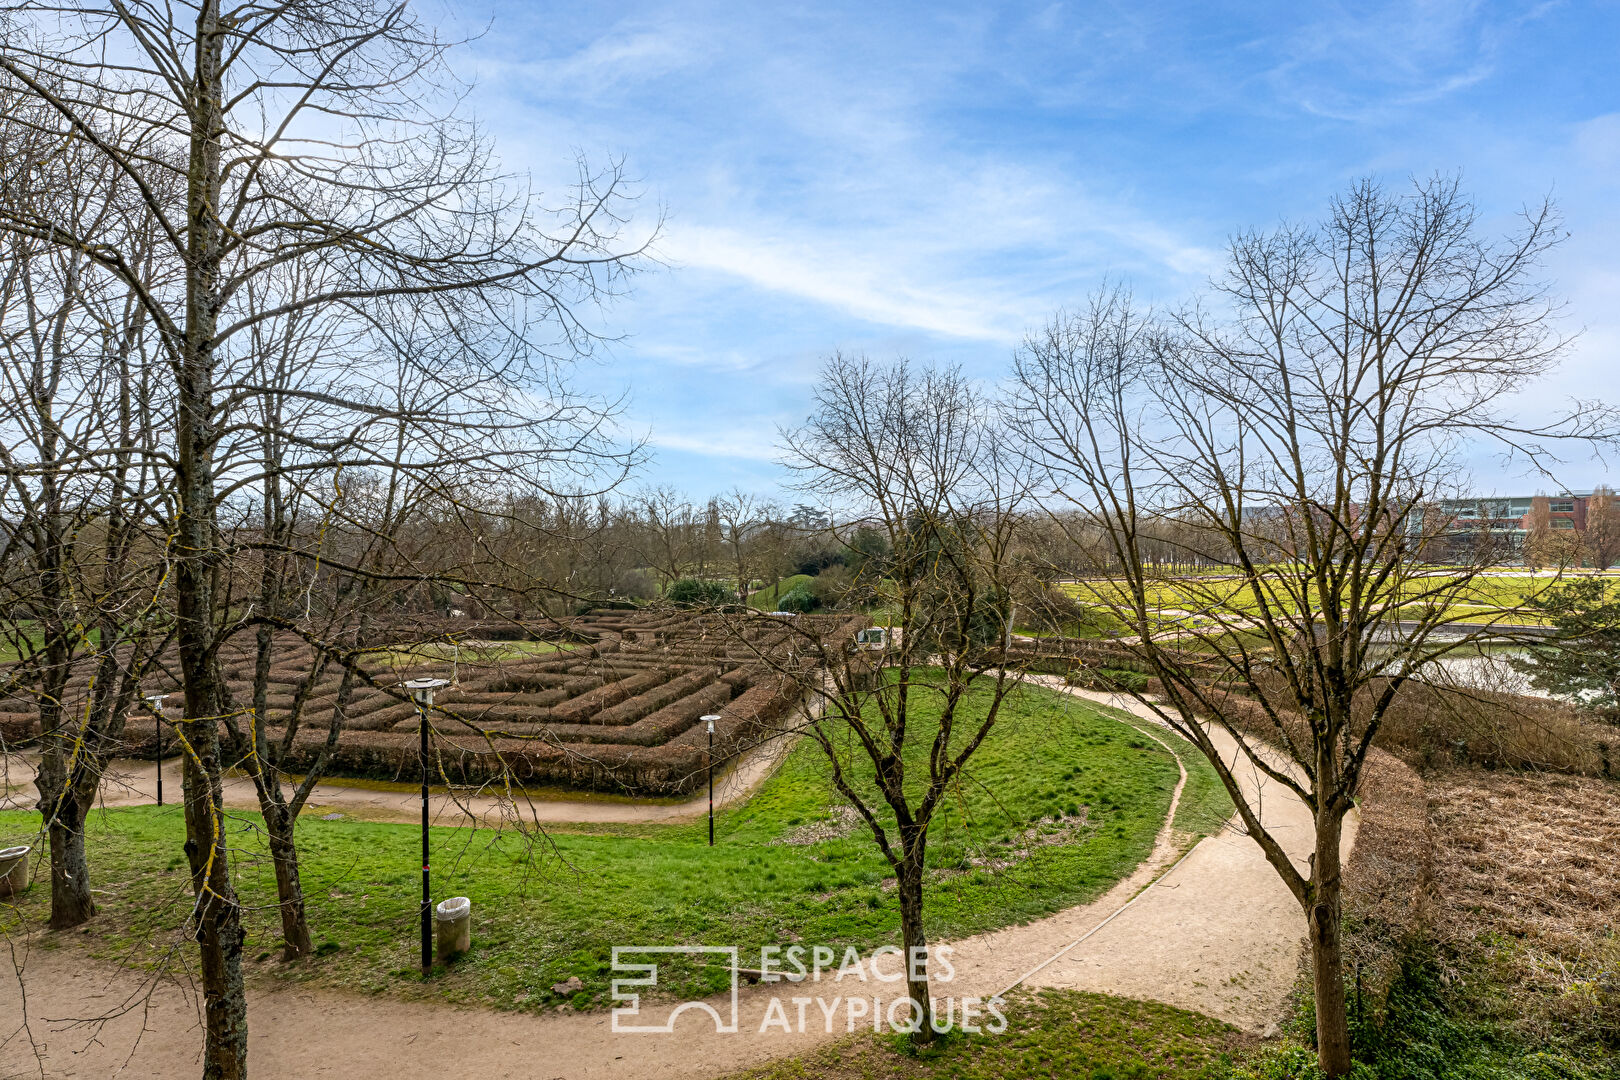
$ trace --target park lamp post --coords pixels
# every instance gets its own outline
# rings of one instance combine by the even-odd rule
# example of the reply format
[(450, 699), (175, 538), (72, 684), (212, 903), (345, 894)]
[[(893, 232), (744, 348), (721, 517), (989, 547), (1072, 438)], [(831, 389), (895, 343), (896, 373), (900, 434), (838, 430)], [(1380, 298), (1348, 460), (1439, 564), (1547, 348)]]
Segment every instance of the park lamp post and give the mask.
[(162, 774), (163, 756), (161, 724), (162, 724), (163, 706), (167, 694), (155, 693), (144, 696), (155, 715), (155, 730), (156, 784), (157, 806), (163, 807), (163, 779)]
[(410, 692), (417, 706), (420, 733), (419, 752), (421, 775), (421, 852), (422, 894), (420, 918), (421, 924), (421, 965), (425, 974), (432, 967), (432, 917), (430, 891), (429, 792), (429, 710), (433, 704), (434, 692), (450, 684), (449, 680), (438, 678), (419, 678), (402, 682), (402, 687)]
[(721, 717), (712, 714), (701, 717), (706, 725), (709, 752), (707, 758), (709, 810), (709, 846), (713, 847), (715, 842), (714, 810), (713, 757), (715, 722)]

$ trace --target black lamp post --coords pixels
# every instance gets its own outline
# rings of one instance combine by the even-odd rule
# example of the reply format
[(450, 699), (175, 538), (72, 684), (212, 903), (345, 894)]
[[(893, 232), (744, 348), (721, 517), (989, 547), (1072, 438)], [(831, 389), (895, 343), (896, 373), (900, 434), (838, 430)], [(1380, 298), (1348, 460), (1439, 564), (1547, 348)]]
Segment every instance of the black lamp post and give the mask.
[(709, 807), (709, 846), (714, 846), (715, 840), (714, 811), (713, 766), (713, 756), (715, 721), (721, 718), (717, 715), (705, 715), (701, 719), (705, 722), (708, 736), (709, 753), (707, 759)]
[(163, 778), (162, 774), (163, 754), (161, 725), (162, 719), (163, 703), (166, 698), (167, 694), (150, 694), (145, 697), (155, 716), (155, 748), (157, 778), (156, 782), (157, 806), (163, 807)]
[(419, 753), (421, 776), (421, 870), (422, 874), (421, 927), (421, 965), (425, 974), (432, 967), (432, 937), (430, 885), (429, 806), (429, 714), (435, 690), (449, 685), (449, 680), (434, 678), (421, 678), (406, 681), (401, 686), (410, 691), (418, 707), (420, 736)]

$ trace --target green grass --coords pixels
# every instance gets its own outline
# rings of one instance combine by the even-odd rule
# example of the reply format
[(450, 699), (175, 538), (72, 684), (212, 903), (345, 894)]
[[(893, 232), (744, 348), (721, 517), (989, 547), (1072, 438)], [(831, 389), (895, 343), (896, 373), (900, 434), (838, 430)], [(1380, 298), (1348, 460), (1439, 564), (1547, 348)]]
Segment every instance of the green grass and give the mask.
[[(1188, 771), (1188, 780), (1181, 797), (1174, 823), (1174, 828), (1193, 837), (1212, 835), (1234, 814), (1235, 808), (1224, 786), (1217, 775), (1195, 748), (1183, 743), (1182, 757)], [(1160, 733), (1170, 742), (1180, 741)]]
[(769, 611), (778, 610), (780, 598), (802, 584), (808, 587), (814, 580), (812, 575), (796, 574), (785, 578), (773, 586), (767, 587), (750, 595), (748, 599), (748, 606), (757, 610)]
[(574, 642), (525, 641), (492, 641), (475, 644), (462, 643), (458, 645), (444, 642), (413, 643), (390, 650), (408, 662), (418, 662), (423, 659), (442, 660), (458, 659), (462, 662), (472, 664), (494, 663), (503, 660), (525, 658), (574, 650), (577, 646)]
[[(11, 663), (33, 655), (44, 647), (44, 632), (38, 629), (39, 623), (32, 619), (6, 622), (0, 630), (0, 664)], [(95, 626), (86, 630), (78, 648), (92, 648), (100, 641), (100, 630)]]
[(1227, 1075), (1232, 1065), (1245, 1057), (1254, 1040), (1220, 1021), (1165, 1005), (1073, 991), (1046, 990), (1036, 994), (1018, 993), (1007, 1001), (1008, 1028), (1005, 1032), (954, 1036), (921, 1055), (902, 1051), (898, 1037), (862, 1035), (729, 1078), (735, 1080), (997, 1080), (1064, 1078), (1070, 1080), (1210, 1080)]
[[(1585, 1041), (1579, 1031), (1584, 1025), (1586, 1038), (1601, 1027), (1596, 999), (1584, 1003), (1596, 1025), (1561, 1023), (1552, 1038), (1531, 1040), (1513, 1031), (1497, 1008), (1516, 987), (1498, 982), (1487, 959), (1451, 953), (1442, 965), (1433, 952), (1433, 944), (1421, 934), (1405, 939), (1390, 960), (1395, 970), (1387, 987), (1369, 990), (1365, 1011), (1355, 1006), (1356, 984), (1347, 974), (1346, 993), (1351, 1003), (1350, 1030), (1355, 1080), (1613, 1080), (1620, 1075), (1620, 1061), (1610, 1040)], [(1281, 1025), (1282, 1039), (1259, 1047), (1220, 1080), (1321, 1080), (1314, 1048), (1314, 1015), (1309, 972), (1300, 975)], [(1353, 942), (1365, 926), (1358, 919), (1345, 919), (1346, 940)]]
[[(825, 757), (805, 739), (751, 801), (719, 814), (717, 847), (707, 847), (706, 824), (576, 828), (529, 847), (511, 831), (434, 829), (435, 896), (466, 895), (474, 900), (474, 949), (425, 985), (414, 969), (419, 876), (417, 827), (302, 818), (298, 827), (314, 937), (325, 956), (287, 968), (263, 959), (254, 968), (350, 988), (530, 1009), (557, 1002), (547, 988), (575, 974), (586, 983), (573, 1005), (602, 1004), (607, 989), (610, 946), (689, 943), (738, 945), (746, 955), (762, 945), (798, 941), (867, 949), (895, 940), (899, 917), (887, 869), (869, 834), (837, 821)], [(931, 830), (927, 915), (931, 937), (950, 938), (1030, 920), (1095, 897), (1135, 867), (1150, 850), (1178, 774), (1172, 756), (1136, 730), (1069, 696), (1028, 686), (1019, 690)], [(90, 823), (89, 850), (100, 913), (86, 942), (102, 954), (155, 958), (178, 940), (187, 904), (179, 809), (144, 807), (96, 813)], [(269, 957), (278, 949), (274, 884), (257, 815), (236, 814), (228, 822), (248, 930), (248, 957)], [(1208, 824), (1224, 816), (1225, 797), (1195, 752), (1185, 751), (1193, 773), (1180, 820)], [(690, 967), (665, 974), (676, 993), (722, 988), (723, 972)], [(44, 921), (49, 891), (37, 885), (0, 924)], [(0, 841), (36, 830), (35, 814), (0, 812)], [(1052, 821), (1085, 807), (1087, 822), (1077, 829)], [(914, 712), (919, 747), (925, 747), (929, 724)], [(1036, 833), (1063, 843), (1027, 843)]]

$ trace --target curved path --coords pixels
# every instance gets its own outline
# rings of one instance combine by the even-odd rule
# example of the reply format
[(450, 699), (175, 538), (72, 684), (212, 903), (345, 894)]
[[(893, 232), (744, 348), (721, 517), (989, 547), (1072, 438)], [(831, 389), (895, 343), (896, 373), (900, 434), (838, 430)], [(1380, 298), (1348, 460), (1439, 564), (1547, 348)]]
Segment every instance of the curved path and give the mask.
[[(1294, 979), (1305, 930), (1304, 916), (1290, 892), (1234, 818), (1218, 834), (1206, 838), (1146, 895), (1077, 948), (1059, 956), (1023, 984), (1034, 987), (1065, 987), (1156, 1000), (1205, 1013), (1258, 1033), (1269, 1030)], [(1300, 871), (1307, 872), (1315, 825), (1308, 808), (1291, 793), (1250, 766), (1237, 770), (1242, 788), (1260, 805), (1262, 821), (1284, 846)], [(1089, 691), (1070, 691), (1082, 697), (1129, 711), (1156, 723), (1151, 711), (1125, 696)], [(1217, 728), (1210, 735), (1229, 763), (1238, 760), (1237, 743)], [(1346, 823), (1341, 858), (1349, 859), (1359, 819), (1353, 811)]]
[[(798, 1028), (796, 998), (894, 997), (893, 985), (850, 980), (743, 987), (738, 994), (738, 1031), (718, 1034), (710, 1017), (688, 1009), (666, 1034), (616, 1034), (606, 1013), (519, 1015), (276, 985), (249, 989), (252, 1068), (260, 1075), (426, 1080), (445, 1076), (609, 1078), (705, 1078), (799, 1052), (847, 1033), (847, 1010), (825, 1023), (817, 1004), (808, 1003), (805, 1028), (788, 1033), (762, 1022), (782, 1013)], [(1167, 826), (1147, 863), (1096, 901), (1035, 922), (955, 942), (956, 978), (934, 989), (942, 995), (990, 997), (1012, 985), (1069, 987), (1165, 1001), (1262, 1031), (1277, 1013), (1292, 981), (1304, 931), (1303, 916), (1253, 842), (1227, 829), (1200, 842), (1178, 861), (1180, 842)], [(195, 998), (180, 983), (144, 984), (134, 972), (87, 966), (71, 949), (31, 949), (16, 956), (25, 966), (28, 1016), (45, 1058), (40, 1062), (20, 1032), (0, 1046), (0, 1076), (194, 1076), (199, 1036)], [(1297, 799), (1249, 774), (1242, 783), (1262, 801), (1262, 816), (1302, 865), (1310, 843), (1309, 815)], [(23, 1005), (15, 975), (0, 958), (0, 1017), (19, 1016)], [(92, 1014), (110, 1018), (92, 1030), (60, 1019)], [(1107, 695), (1075, 692), (1104, 704), (1132, 707)], [(729, 1001), (711, 998), (724, 1014)]]

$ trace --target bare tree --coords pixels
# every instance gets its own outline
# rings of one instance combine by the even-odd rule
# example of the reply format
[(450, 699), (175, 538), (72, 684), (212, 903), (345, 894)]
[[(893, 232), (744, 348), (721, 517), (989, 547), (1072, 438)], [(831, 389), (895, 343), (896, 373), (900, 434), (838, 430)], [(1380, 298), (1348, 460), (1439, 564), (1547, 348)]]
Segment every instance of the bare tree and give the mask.
[(836, 356), (823, 370), (807, 425), (783, 436), (787, 464), (805, 478), (802, 484), (887, 541), (883, 591), (892, 637), (888, 648), (858, 647), (849, 621), (784, 620), (795, 636), (794, 663), (776, 666), (819, 704), (805, 728), (830, 761), (834, 786), (864, 821), (895, 874), (916, 1042), (933, 1039), (924, 914), (924, 888), (928, 832), (935, 814), (997, 722), (1002, 704), (1021, 680), (1002, 663), (1015, 570), (1014, 544), (1024, 480), (1002, 454), (986, 403), (956, 370), (935, 371)]
[(1612, 488), (1606, 485), (1599, 485), (1593, 492), (1587, 503), (1584, 543), (1593, 565), (1600, 570), (1607, 570), (1620, 560), (1620, 502)]
[(1526, 535), (1523, 542), (1523, 561), (1528, 568), (1537, 569), (1550, 565), (1561, 565), (1565, 560), (1560, 558), (1561, 539), (1553, 533), (1550, 509), (1551, 501), (1546, 494), (1538, 494), (1533, 497), (1531, 510), (1527, 518)]
[[(1555, 436), (1589, 437), (1613, 430), (1611, 410), (1582, 405), (1547, 428), (1527, 426), (1502, 413), (1503, 399), (1549, 371), (1559, 349), (1536, 268), (1556, 232), (1547, 207), (1527, 211), (1521, 231), (1497, 243), (1480, 238), (1475, 213), (1451, 179), (1435, 179), (1398, 195), (1363, 182), (1336, 199), (1323, 223), (1237, 237), (1209, 304), (1161, 322), (1145, 318), (1120, 289), (1105, 290), (1080, 313), (1061, 315), (1021, 349), (1014, 371), (1010, 421), (1050, 476), (1052, 489), (1107, 553), (1109, 573), (1081, 583), (1081, 596), (1129, 626), (1120, 644), (1163, 683), (1163, 697), (1141, 699), (1207, 756), (1235, 802), (1242, 822), (1299, 904), (1308, 922), (1320, 1067), (1332, 1077), (1351, 1069), (1341, 950), (1341, 827), (1356, 795), (1366, 755), (1395, 694), (1434, 660), (1492, 631), (1458, 613), (1486, 559), (1444, 568), (1425, 562), (1451, 539), (1451, 522), (1426, 510), (1456, 482), (1455, 450), (1466, 440), (1487, 439), (1545, 466)], [(1237, 780), (1240, 763), (1300, 797), (1316, 820), (1309, 865), (1297, 866)], [(1166, 519), (1192, 526), (1224, 563), (1224, 574), (1163, 572), (1143, 554)], [(1212, 734), (1219, 729), (1238, 746), (1238, 761), (1225, 757)], [(1191, 634), (1199, 649), (1177, 648)]]
[(755, 531), (752, 546), (755, 571), (761, 579), (770, 581), (773, 596), (779, 594), (781, 580), (794, 569), (792, 555), (798, 531), (782, 517), (780, 508), (772, 506)]
[(739, 601), (746, 601), (752, 580), (764, 560), (758, 542), (767, 528), (775, 508), (769, 501), (735, 488), (715, 500), (716, 514), (721, 534), (721, 541), (733, 567)]
[(663, 587), (691, 572), (699, 561), (702, 529), (696, 510), (686, 497), (668, 485), (646, 489), (636, 497), (633, 508), (638, 539), (637, 550), (643, 561), (656, 572)]
[[(36, 778), (44, 834), (50, 842), (52, 928), (77, 927), (95, 913), (82, 829), (145, 669), (164, 643), (169, 622), (161, 616), (167, 547), (157, 526), (165, 509), (156, 491), (155, 428), (163, 399), (147, 363), (154, 349), (147, 333), (151, 325), (128, 287), (84, 255), (20, 236), (0, 237), (6, 268), (0, 288), (0, 512), (6, 522), (9, 560), (0, 581), (5, 637), (18, 659), (5, 681), (36, 701), (42, 753)], [(147, 217), (100, 195), (107, 166), (77, 138), (47, 148), (29, 131), (9, 128), (1, 152), (12, 167), (33, 172), (36, 204), (84, 229), (122, 235), (133, 254), (143, 258), (155, 240)], [(12, 98), (12, 112), (40, 105)]]
[[(374, 328), (390, 302), (411, 299), (455, 325), (469, 308), (504, 341), (501, 386), (520, 386), (538, 364), (556, 363), (590, 344), (574, 306), (614, 289), (636, 245), (620, 245), (624, 185), (619, 173), (587, 174), (559, 211), (542, 212), (521, 179), (499, 176), (476, 127), (462, 120), (443, 58), (448, 47), (403, 4), (317, 0), (227, 9), (217, 0), (167, 4), (146, 0), (14, 5), (28, 31), (10, 36), (0, 67), (14, 88), (47, 107), (13, 114), (7, 120), (49, 137), (81, 139), (107, 161), (113, 195), (150, 213), (162, 240), (155, 260), (177, 272), (155, 275), (119, 238), (88, 232), (30, 198), (0, 199), (0, 228), (14, 236), (80, 252), (132, 290), (161, 345), (173, 385), (172, 488), (176, 504), (174, 590), (182, 686), (187, 831), (206, 1018), (204, 1076), (243, 1076), (247, 1043), (241, 967), (242, 931), (222, 821), (220, 720), (231, 711), (217, 657), (225, 610), (215, 587), (226, 556), (218, 525), (229, 362), (246, 332), (300, 311), (351, 311)], [(322, 267), (321, 287), (305, 294), (279, 291), (271, 278), (292, 266)], [(29, 190), (28, 175), (5, 176), (7, 193)], [(356, 414), (373, 412), (373, 402), (344, 399)], [(249, 287), (276, 299), (256, 308)], [(160, 193), (183, 189), (179, 204)], [(515, 423), (501, 434), (521, 439)]]

